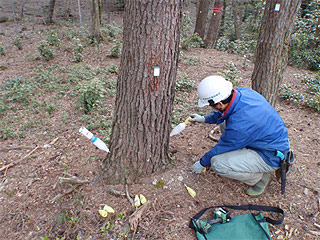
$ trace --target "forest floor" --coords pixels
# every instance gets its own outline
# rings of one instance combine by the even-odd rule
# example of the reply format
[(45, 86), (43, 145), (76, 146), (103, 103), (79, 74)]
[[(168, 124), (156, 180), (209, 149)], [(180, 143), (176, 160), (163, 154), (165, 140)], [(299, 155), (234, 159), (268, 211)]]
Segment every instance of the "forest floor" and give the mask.
[[(188, 168), (216, 143), (207, 137), (214, 125), (194, 124), (190, 125), (180, 134), (171, 138), (170, 147), (175, 159), (173, 166), (169, 169), (140, 179), (138, 183), (128, 186), (128, 191), (131, 195), (142, 194), (148, 199), (148, 204), (142, 206), (135, 219), (132, 214), (136, 210), (125, 195), (125, 186), (121, 185), (111, 186), (100, 183), (92, 184), (93, 180), (100, 170), (107, 153), (96, 148), (84, 137), (79, 134), (78, 129), (82, 126), (90, 125), (93, 133), (107, 141), (101, 129), (104, 122), (111, 123), (115, 92), (107, 94), (99, 108), (99, 113), (104, 113), (103, 117), (94, 113), (83, 114), (77, 107), (77, 100), (79, 96), (79, 82), (84, 81), (79, 75), (91, 74), (98, 69), (105, 69), (96, 73), (97, 77), (106, 74), (113, 82), (118, 78), (116, 74), (106, 70), (113, 66), (119, 67), (120, 59), (108, 57), (113, 42), (104, 41), (98, 46), (89, 44), (83, 49), (83, 63), (72, 62), (72, 44), (67, 35), (78, 31), (64, 22), (57, 22), (52, 26), (43, 26), (40, 19), (32, 24), (25, 18), (19, 22), (18, 29), (21, 36), (23, 49), (19, 51), (13, 43), (16, 37), (14, 21), (0, 23), (0, 42), (6, 51), (5, 55), (0, 56), (0, 77), (1, 91), (8, 97), (7, 101), (0, 102), (0, 168), (12, 163), (16, 164), (1, 171), (0, 180), (0, 239), (7, 239), (68, 239), (195, 239), (195, 234), (188, 226), (191, 217), (204, 208), (216, 205), (230, 205), (253, 204), (277, 206), (285, 210), (285, 220), (281, 226), (269, 226), (273, 239), (319, 239), (320, 228), (319, 190), (320, 169), (319, 148), (320, 140), (319, 129), (320, 125), (319, 113), (309, 108), (278, 99), (276, 109), (287, 125), (291, 146), (296, 155), (296, 163), (288, 175), (286, 194), (281, 196), (281, 184), (274, 179), (264, 195), (255, 199), (249, 197), (244, 193), (248, 186), (239, 182), (221, 177), (210, 171), (198, 175), (187, 172)], [(183, 52), (179, 67), (178, 78), (195, 86), (205, 77), (228, 69), (227, 64), (233, 62), (239, 71), (239, 85), (249, 87), (253, 64), (244, 62), (244, 57), (210, 49), (193, 48)], [(196, 90), (178, 91), (175, 109), (176, 123), (185, 119), (190, 113), (198, 112)], [(39, 42), (47, 37), (51, 31), (58, 32), (61, 44), (55, 47), (56, 55), (51, 61), (45, 61), (38, 56)], [(311, 72), (288, 66), (283, 83), (298, 89), (303, 75)], [(61, 183), (61, 177), (67, 177), (71, 175), (89, 182), (80, 185)], [(114, 208), (116, 212), (103, 219), (98, 211), (106, 204)], [(179, 177), (197, 193), (196, 198), (191, 197), (178, 179)], [(24, 83), (33, 83), (29, 80), (39, 81), (35, 88), (31, 90)], [(164, 185), (159, 187), (155, 185), (162, 178)], [(130, 231), (130, 219), (133, 223), (135, 232)], [(201, 113), (208, 113), (211, 109), (205, 108)], [(235, 216), (240, 212), (232, 212)]]

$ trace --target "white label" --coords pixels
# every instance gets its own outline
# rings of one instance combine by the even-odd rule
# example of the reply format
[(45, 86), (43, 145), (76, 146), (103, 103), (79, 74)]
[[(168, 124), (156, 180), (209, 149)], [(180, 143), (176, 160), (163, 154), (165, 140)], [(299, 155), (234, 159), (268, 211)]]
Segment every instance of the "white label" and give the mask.
[(275, 7), (275, 11), (279, 11), (280, 9), (280, 3), (276, 3)]
[(93, 134), (88, 130), (84, 127), (81, 127), (79, 130), (79, 132), (83, 134), (83, 135), (89, 139), (91, 139), (93, 136)]
[(154, 67), (154, 76), (158, 77), (159, 75), (160, 77), (160, 67)]

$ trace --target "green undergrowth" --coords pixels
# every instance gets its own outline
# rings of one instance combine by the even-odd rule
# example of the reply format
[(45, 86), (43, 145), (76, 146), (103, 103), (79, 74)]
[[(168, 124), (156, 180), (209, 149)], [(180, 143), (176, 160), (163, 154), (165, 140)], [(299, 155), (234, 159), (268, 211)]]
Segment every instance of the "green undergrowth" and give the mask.
[(116, 84), (115, 75), (110, 73), (109, 68), (114, 72), (115, 66), (111, 66), (108, 68), (95, 68), (92, 66), (84, 64), (74, 64), (76, 65), (66, 66), (57, 65), (46, 67), (41, 65), (33, 69), (31, 78), (18, 77), (10, 79), (0, 86), (0, 138), (4, 139), (11, 138), (24, 138), (32, 132), (40, 136), (40, 133), (45, 131), (50, 135), (52, 128), (52, 134), (60, 124), (67, 124), (71, 121), (76, 121), (84, 125), (91, 130), (95, 129), (99, 132), (102, 139), (107, 140), (110, 134), (111, 128), (111, 114), (110, 103), (105, 101), (106, 97), (113, 97), (116, 92)]
[(282, 88), (281, 89), (281, 98), (291, 102), (307, 106), (318, 111), (320, 111), (320, 74), (319, 74), (315, 76), (307, 75), (302, 76), (300, 75), (296, 75), (297, 78), (301, 78), (301, 81), (302, 87), (298, 89), (291, 86), (288, 86), (284, 84)]

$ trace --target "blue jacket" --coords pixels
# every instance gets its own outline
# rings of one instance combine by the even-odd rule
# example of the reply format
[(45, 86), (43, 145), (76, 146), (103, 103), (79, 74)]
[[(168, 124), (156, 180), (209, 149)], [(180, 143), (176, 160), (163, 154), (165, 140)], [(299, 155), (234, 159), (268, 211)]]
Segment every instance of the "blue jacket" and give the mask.
[(268, 103), (264, 97), (252, 89), (246, 88), (235, 88), (232, 99), (224, 113), (214, 111), (207, 115), (205, 115), (205, 122), (212, 124), (221, 124), (224, 120), (226, 123), (225, 133), (221, 135), (219, 142), (201, 158), (200, 162), (203, 166), (207, 167), (211, 165), (210, 159), (216, 155), (231, 151), (247, 148), (255, 150), (263, 159), (268, 164), (275, 167), (280, 167), (280, 161), (279, 157), (275, 156), (275, 151), (278, 150), (284, 153), (288, 152), (290, 149), (287, 130), (283, 121), (274, 108)]

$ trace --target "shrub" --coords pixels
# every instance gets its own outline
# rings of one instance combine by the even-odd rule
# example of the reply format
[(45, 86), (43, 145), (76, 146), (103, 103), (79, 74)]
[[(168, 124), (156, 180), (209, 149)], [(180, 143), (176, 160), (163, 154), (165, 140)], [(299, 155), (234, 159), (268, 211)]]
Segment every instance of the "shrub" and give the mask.
[(25, 81), (23, 78), (17, 77), (19, 78), (11, 79), (6, 83), (1, 85), (2, 91), (1, 95), (0, 96), (4, 102), (6, 100), (13, 102), (21, 102), (19, 103), (29, 102), (31, 96), (34, 90), (34, 86), (29, 82)]
[(314, 76), (316, 77), (312, 77), (309, 75), (305, 75), (301, 82), (303, 85), (303, 90), (302, 92), (293, 90), (292, 87), (284, 85), (281, 89), (281, 98), (282, 98), (291, 102), (302, 104), (303, 104), (318, 111), (320, 111), (320, 75)]
[(100, 79), (96, 78), (91, 79), (93, 80), (84, 81), (80, 84), (79, 93), (80, 91), (80, 96), (77, 101), (77, 104), (83, 111), (85, 113), (91, 112), (95, 107), (99, 105), (101, 100), (104, 96), (105, 91), (103, 83)]
[(44, 40), (45, 41), (41, 41), (39, 47), (38, 45), (38, 49), (40, 53), (40, 54), (43, 58), (44, 60), (49, 61), (49, 60), (54, 58), (55, 56), (54, 50), (53, 49), (48, 42)]
[(218, 72), (220, 74), (224, 76), (226, 80), (232, 82), (235, 87), (239, 86), (239, 82), (241, 79), (241, 77), (239, 75), (239, 71), (236, 66), (233, 62), (229, 62), (226, 66), (226, 69), (222, 71)]
[(82, 53), (84, 49), (79, 38), (74, 38), (72, 39), (73, 47), (73, 51), (72, 49), (73, 57), (73, 61), (77, 62), (81, 62), (83, 60), (83, 56)]
[(176, 91), (190, 90), (195, 89), (195, 82), (189, 78), (188, 74), (186, 73), (182, 73), (182, 75), (180, 79), (176, 82)]
[(118, 40), (114, 40), (114, 42), (113, 46), (110, 51), (110, 55), (109, 56), (113, 58), (118, 58), (121, 52), (121, 42)]
[(0, 43), (0, 56), (5, 56), (6, 54), (6, 52), (2, 43)]
[(46, 40), (49, 45), (52, 46), (60, 46), (60, 40), (57, 32), (55, 31), (51, 31), (49, 34), (49, 35)]
[(14, 45), (20, 50), (22, 50), (23, 49), (21, 39), (21, 37), (17, 36), (19, 37), (16, 37), (12, 43)]
[(181, 25), (180, 44), (180, 48), (187, 50), (188, 49), (194, 47), (204, 47), (205, 45), (201, 37), (196, 34), (192, 34), (192, 21), (188, 13), (184, 13), (183, 16)]

